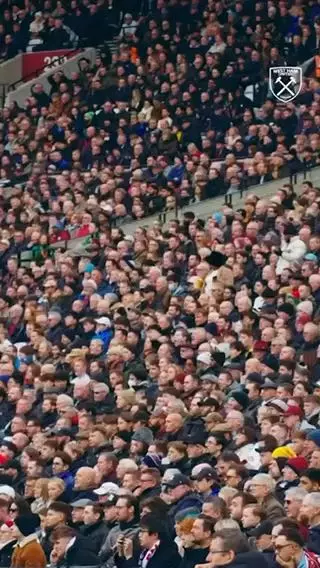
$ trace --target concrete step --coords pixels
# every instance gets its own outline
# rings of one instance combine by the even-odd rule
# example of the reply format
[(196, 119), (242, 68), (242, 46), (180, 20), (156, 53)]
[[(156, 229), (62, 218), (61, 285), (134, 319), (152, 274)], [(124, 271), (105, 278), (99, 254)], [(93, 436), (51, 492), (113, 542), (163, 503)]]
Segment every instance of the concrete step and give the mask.
[[(177, 216), (175, 210), (167, 211), (165, 215), (162, 215), (162, 222), (166, 225), (171, 220), (177, 218), (182, 219), (184, 211), (193, 211), (198, 218), (208, 219), (213, 213), (222, 209), (225, 205), (225, 196), (219, 197), (193, 203), (183, 208), (179, 209)], [(246, 195), (253, 193), (261, 198), (271, 197), (282, 185), (289, 182), (289, 178), (282, 178), (282, 179), (271, 181), (262, 185), (252, 186), (246, 191), (243, 191), (242, 198), (240, 192), (232, 194), (232, 202), (234, 210), (243, 206)], [(138, 227), (150, 227), (154, 222), (159, 220), (159, 213), (136, 221), (129, 220), (118, 225), (123, 229), (124, 233), (132, 235)], [(315, 187), (320, 187), (320, 166), (307, 172), (307, 179), (313, 183)], [(297, 177), (297, 183), (294, 184), (296, 193), (298, 192), (304, 179), (304, 175), (300, 173)]]

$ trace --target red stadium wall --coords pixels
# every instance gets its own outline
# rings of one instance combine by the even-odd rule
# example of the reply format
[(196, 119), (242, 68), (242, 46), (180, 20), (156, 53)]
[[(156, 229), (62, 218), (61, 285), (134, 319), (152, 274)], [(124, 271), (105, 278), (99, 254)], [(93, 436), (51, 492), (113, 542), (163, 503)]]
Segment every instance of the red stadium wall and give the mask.
[(67, 61), (69, 58), (74, 56), (79, 52), (72, 49), (61, 49), (63, 50), (49, 51), (44, 51), (31, 53), (27, 53), (23, 54), (22, 67), (22, 78), (25, 79), (27, 78), (30, 79), (35, 76), (36, 76), (39, 71), (45, 72), (50, 70), (59, 65)]

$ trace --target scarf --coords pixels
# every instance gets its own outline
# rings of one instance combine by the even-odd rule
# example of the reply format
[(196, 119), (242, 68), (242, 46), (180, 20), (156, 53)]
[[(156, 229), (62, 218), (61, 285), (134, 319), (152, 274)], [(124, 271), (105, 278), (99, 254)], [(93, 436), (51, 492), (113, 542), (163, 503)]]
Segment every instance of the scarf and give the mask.
[(148, 564), (156, 552), (160, 544), (160, 541), (158, 541), (151, 547), (152, 548), (147, 550), (143, 550), (141, 554), (140, 553), (139, 561), (138, 566), (139, 564), (139, 568), (146, 568)]

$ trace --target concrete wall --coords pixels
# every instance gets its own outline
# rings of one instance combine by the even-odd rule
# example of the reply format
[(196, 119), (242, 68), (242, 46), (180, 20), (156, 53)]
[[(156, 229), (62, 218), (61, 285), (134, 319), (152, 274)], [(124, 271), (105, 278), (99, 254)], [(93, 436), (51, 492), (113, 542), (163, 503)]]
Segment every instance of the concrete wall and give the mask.
[[(182, 218), (185, 211), (193, 211), (198, 218), (208, 219), (213, 213), (222, 209), (225, 204), (224, 196), (193, 203), (179, 210), (177, 216), (175, 211), (167, 211), (165, 218), (165, 223), (176, 218)], [(288, 178), (282, 178), (282, 179), (269, 182), (262, 185), (251, 186), (248, 190), (243, 192), (242, 198), (239, 192), (232, 195), (233, 209), (235, 210), (243, 206), (244, 201), (247, 194), (255, 194), (261, 198), (270, 197), (276, 193), (277, 189), (290, 180)], [(130, 220), (118, 225), (124, 230), (124, 233), (132, 235), (138, 227), (149, 227), (155, 222), (159, 220), (159, 213), (142, 219), (138, 221), (132, 221)], [(307, 171), (307, 179), (313, 183), (316, 187), (320, 187), (320, 167)], [(299, 174), (295, 188), (298, 192), (304, 178), (303, 174)]]
[(7, 61), (0, 64), (0, 84), (5, 85), (9, 85), (22, 79), (22, 63), (23, 57), (21, 53), (13, 58)]
[(60, 65), (21, 85), (16, 89), (8, 93), (6, 97), (6, 106), (12, 101), (16, 101), (23, 108), (25, 100), (30, 96), (32, 86), (37, 83), (41, 83), (47, 93), (51, 88), (48, 78), (55, 72), (62, 70), (67, 77), (69, 77), (73, 71), (78, 70), (78, 61), (85, 56), (92, 63), (94, 63), (96, 56), (96, 50), (93, 48), (86, 48), (81, 52)]

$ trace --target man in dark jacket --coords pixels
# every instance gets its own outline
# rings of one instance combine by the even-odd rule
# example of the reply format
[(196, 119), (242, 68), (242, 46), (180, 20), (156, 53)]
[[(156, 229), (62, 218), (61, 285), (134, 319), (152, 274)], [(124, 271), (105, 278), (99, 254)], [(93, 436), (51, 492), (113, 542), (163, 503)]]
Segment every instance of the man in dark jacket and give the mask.
[(74, 486), (73, 496), (73, 500), (85, 499), (89, 499), (92, 501), (97, 501), (97, 495), (93, 492), (96, 488), (95, 479), (95, 472), (93, 468), (87, 467), (81, 467), (76, 474)]
[(194, 568), (196, 565), (206, 563), (206, 559), (209, 553), (209, 549), (212, 536), (214, 532), (214, 520), (202, 514), (194, 521), (191, 533), (193, 542), (192, 546), (185, 548), (183, 558), (180, 565), (180, 568)]
[(117, 545), (118, 551), (115, 557), (116, 566), (120, 568), (133, 568), (137, 566), (143, 566), (150, 568), (178, 568), (181, 562), (181, 560), (176, 543), (169, 538), (167, 524), (154, 513), (148, 513), (140, 520), (139, 542), (139, 546), (136, 547), (133, 539), (126, 538)]
[(84, 514), (83, 518), (84, 524), (81, 528), (81, 533), (86, 537), (88, 537), (88, 541), (90, 544), (90, 548), (94, 553), (98, 554), (100, 550), (101, 546), (104, 541), (106, 537), (108, 532), (108, 528), (103, 521), (103, 509), (101, 504), (97, 503), (93, 503), (86, 506), (84, 510)]
[(225, 566), (229, 568), (255, 568), (259, 565), (259, 568), (267, 568), (268, 564), (263, 554), (259, 552), (249, 551), (249, 546), (245, 535), (239, 531), (228, 529), (230, 530), (218, 531), (214, 534), (211, 543), (209, 553), (207, 557), (207, 562), (216, 566)]
[(97, 557), (88, 545), (87, 539), (83, 537), (79, 537), (77, 532), (73, 529), (65, 525), (61, 525), (55, 529), (52, 536), (53, 548), (51, 559), (55, 566), (62, 568), (70, 568), (76, 566), (84, 566), (91, 567), (98, 566), (99, 562)]
[(190, 478), (182, 474), (176, 474), (170, 479), (166, 480), (164, 487), (170, 498), (171, 507), (169, 513), (171, 520), (174, 521), (176, 514), (188, 508), (194, 508), (199, 510), (200, 513), (202, 506), (202, 501), (200, 496), (192, 491)]
[(51, 311), (48, 315), (48, 325), (49, 329), (46, 333), (46, 337), (48, 341), (53, 344), (57, 344), (60, 343), (64, 328), (61, 323), (62, 317), (60, 313), (56, 311)]

